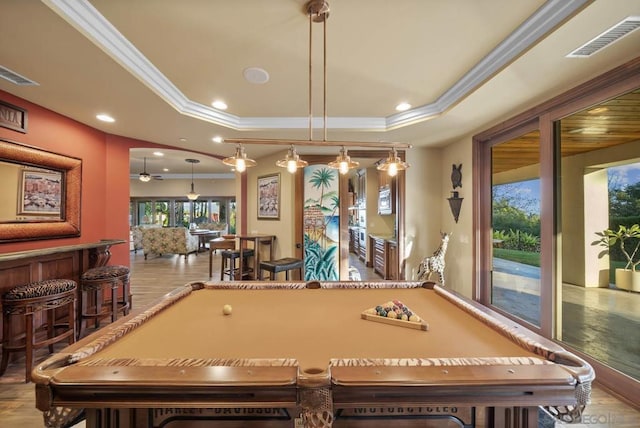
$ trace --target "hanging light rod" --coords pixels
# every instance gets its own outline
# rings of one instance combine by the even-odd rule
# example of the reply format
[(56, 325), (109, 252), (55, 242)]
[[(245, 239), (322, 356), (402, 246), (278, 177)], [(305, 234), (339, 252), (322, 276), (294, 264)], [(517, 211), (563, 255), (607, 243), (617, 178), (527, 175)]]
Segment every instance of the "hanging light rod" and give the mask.
[(224, 139), (223, 143), (235, 144), (260, 145), (284, 145), (288, 146), (292, 145), (299, 146), (315, 146), (319, 147), (323, 146), (336, 147), (358, 147), (365, 148), (388, 149), (394, 148), (399, 149), (409, 149), (413, 147), (411, 143), (391, 142), (387, 143), (373, 142), (338, 141), (324, 141), (302, 140), (274, 139), (242, 139), (232, 139)]
[[(404, 170), (410, 166), (397, 158), (397, 149), (406, 149), (411, 148), (412, 144), (395, 142), (387, 143), (373, 142), (327, 141), (327, 124), (328, 120), (327, 109), (327, 28), (326, 24), (330, 11), (328, 0), (311, 0), (306, 3), (304, 11), (309, 21), (309, 84), (308, 88), (309, 126), (308, 140), (230, 138), (222, 142), (238, 145), (235, 156), (223, 159), (223, 163), (235, 167), (237, 172), (243, 172), (246, 167), (256, 165), (256, 161), (247, 158), (242, 145), (252, 145), (256, 144), (269, 145), (285, 145), (291, 146), (285, 158), (276, 162), (277, 167), (285, 167), (292, 174), (309, 164), (300, 158), (296, 151), (294, 146), (335, 147), (342, 147), (335, 161), (329, 162), (328, 166), (339, 170), (341, 174), (346, 174), (351, 169), (359, 167), (359, 163), (351, 159), (347, 152), (347, 148), (354, 147), (391, 150), (392, 154), (387, 162), (379, 168), (385, 170), (391, 175), (395, 175), (398, 170)], [(312, 57), (313, 23), (322, 23), (323, 31), (323, 137), (322, 141), (313, 141), (313, 103), (312, 98), (313, 64)], [(388, 162), (394, 162), (388, 166)]]
[(149, 182), (152, 178), (150, 174), (146, 172), (146, 157), (144, 157), (144, 163), (143, 172), (139, 174), (139, 180), (146, 183), (147, 182)]
[(188, 158), (190, 159), (185, 159), (186, 162), (191, 164), (192, 174), (191, 181), (191, 185), (190, 192), (186, 194), (186, 196), (189, 200), (193, 201), (197, 200), (200, 195), (194, 191), (194, 164), (200, 163), (200, 160), (196, 159), (192, 159)]

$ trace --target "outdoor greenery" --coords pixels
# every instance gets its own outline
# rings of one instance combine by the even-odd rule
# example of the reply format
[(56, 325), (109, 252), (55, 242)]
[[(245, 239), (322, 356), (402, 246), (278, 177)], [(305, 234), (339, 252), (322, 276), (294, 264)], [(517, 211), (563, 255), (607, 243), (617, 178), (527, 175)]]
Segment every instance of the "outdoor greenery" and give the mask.
[[(619, 230), (620, 226), (628, 227), (634, 224), (640, 224), (640, 182), (623, 188), (615, 188), (609, 194), (610, 217), (608, 230), (615, 231)], [(628, 259), (620, 247), (614, 245), (609, 248), (610, 261), (627, 261)], [(631, 247), (635, 245), (639, 242), (637, 238), (631, 238), (625, 245)]]
[[(615, 183), (610, 182), (609, 203), (611, 218), (625, 219), (627, 225), (636, 223), (640, 223), (640, 182), (628, 185), (623, 187)], [(617, 228), (612, 225), (610, 225), (611, 229)]]
[[(494, 245), (494, 256), (534, 266), (539, 266), (540, 239), (540, 219), (538, 207), (539, 200), (529, 197), (518, 182), (493, 186), (493, 216), (492, 221)], [(640, 182), (624, 186), (619, 183), (619, 176), (612, 174), (609, 183), (609, 228), (596, 234), (601, 238), (591, 244), (606, 247), (600, 256), (608, 253), (610, 257), (612, 276), (616, 267), (624, 267), (638, 270), (640, 263), (640, 204)]]
[(506, 231), (498, 230), (494, 230), (493, 239), (499, 244), (499, 248), (529, 252), (534, 252), (539, 253), (540, 249), (540, 238), (529, 233), (518, 230), (512, 230)]
[(506, 249), (500, 248), (494, 248), (493, 253), (494, 257), (524, 264), (532, 266), (540, 267), (540, 252), (534, 252), (515, 250)]
[(637, 270), (637, 266), (640, 265), (640, 224), (634, 224), (628, 227), (621, 225), (616, 230), (606, 229), (601, 232), (595, 232), (599, 239), (593, 242), (592, 245), (598, 245), (605, 248), (599, 255), (599, 257), (609, 254), (612, 248), (618, 247), (625, 258), (626, 262), (625, 269)]
[(540, 237), (540, 217), (537, 208), (539, 201), (534, 198), (528, 197), (519, 190), (518, 183), (512, 183), (494, 187), (492, 216), (493, 236), (495, 247), (493, 256), (539, 267)]

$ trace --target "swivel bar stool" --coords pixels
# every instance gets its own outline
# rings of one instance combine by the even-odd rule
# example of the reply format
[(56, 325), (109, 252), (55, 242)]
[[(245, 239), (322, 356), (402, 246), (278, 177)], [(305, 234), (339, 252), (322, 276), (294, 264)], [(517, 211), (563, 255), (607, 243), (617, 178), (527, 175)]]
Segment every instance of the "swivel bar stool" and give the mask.
[[(95, 329), (99, 328), (101, 320), (110, 316), (112, 322), (116, 320), (119, 313), (128, 314), (131, 307), (130, 282), (130, 270), (127, 266), (115, 265), (98, 267), (89, 269), (81, 275), (81, 282), (80, 301), (81, 312), (78, 332), (80, 338), (87, 327), (87, 321), (92, 321)], [(106, 289), (110, 290), (110, 301), (103, 302), (103, 291)], [(118, 297), (118, 290), (122, 288), (122, 298)]]
[[(75, 281), (66, 279), (49, 279), (15, 287), (6, 292), (2, 297), (3, 329), (2, 359), (0, 365), (0, 375), (4, 374), (8, 366), (10, 353), (24, 351), (26, 355), (25, 370), (25, 382), (30, 382), (34, 358), (34, 350), (48, 345), (49, 352), (53, 354), (53, 344), (67, 339), (69, 344), (75, 343), (76, 334), (76, 301), (77, 285)], [(42, 339), (37, 327), (40, 322), (37, 316), (46, 313), (46, 337)], [(56, 322), (56, 309), (67, 307), (67, 322)], [(24, 331), (24, 339), (15, 322), (20, 318)]]

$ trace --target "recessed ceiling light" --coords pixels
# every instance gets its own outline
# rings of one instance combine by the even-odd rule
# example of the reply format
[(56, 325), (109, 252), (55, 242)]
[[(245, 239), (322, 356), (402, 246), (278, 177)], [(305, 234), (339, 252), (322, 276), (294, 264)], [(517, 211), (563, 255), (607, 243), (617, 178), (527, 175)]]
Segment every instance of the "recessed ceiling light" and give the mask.
[(405, 111), (410, 109), (411, 107), (412, 106), (408, 103), (404, 102), (400, 103), (394, 108), (398, 111)]
[(153, 152), (153, 155), (156, 156), (160, 157), (164, 156), (164, 153), (157, 151)]
[(608, 107), (602, 106), (601, 107), (597, 107), (587, 111), (587, 113), (592, 114), (598, 114), (603, 112), (608, 111)]
[(185, 142), (188, 140), (185, 138), (179, 138), (179, 141), (181, 142)]
[(217, 100), (212, 103), (212, 105), (213, 107), (220, 110), (226, 110), (228, 107), (226, 103), (220, 100)]
[(216, 143), (221, 143), (223, 142), (223, 138), (220, 136), (216, 136), (212, 138), (212, 141)]
[(261, 68), (257, 67), (250, 67), (243, 70), (243, 75), (246, 80), (251, 83), (258, 84), (263, 84), (269, 81), (269, 76), (268, 72)]
[(110, 116), (106, 114), (99, 114), (95, 117), (99, 120), (110, 123), (115, 122), (115, 119)]
[(163, 172), (167, 172), (170, 170), (167, 168), (163, 168)]
[(607, 133), (607, 129), (606, 128), (596, 127), (585, 127), (583, 128), (578, 128), (568, 131), (569, 134), (603, 134)]

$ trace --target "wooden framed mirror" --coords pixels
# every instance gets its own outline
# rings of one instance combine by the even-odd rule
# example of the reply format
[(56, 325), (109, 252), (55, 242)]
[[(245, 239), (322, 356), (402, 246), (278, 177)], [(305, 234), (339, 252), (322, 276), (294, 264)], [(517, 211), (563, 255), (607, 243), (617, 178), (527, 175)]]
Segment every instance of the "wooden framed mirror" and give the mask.
[(80, 236), (80, 214), (82, 163), (81, 159), (61, 155), (8, 140), (0, 139), (0, 174), (3, 184), (0, 194), (3, 202), (0, 212), (0, 242), (10, 242)]

